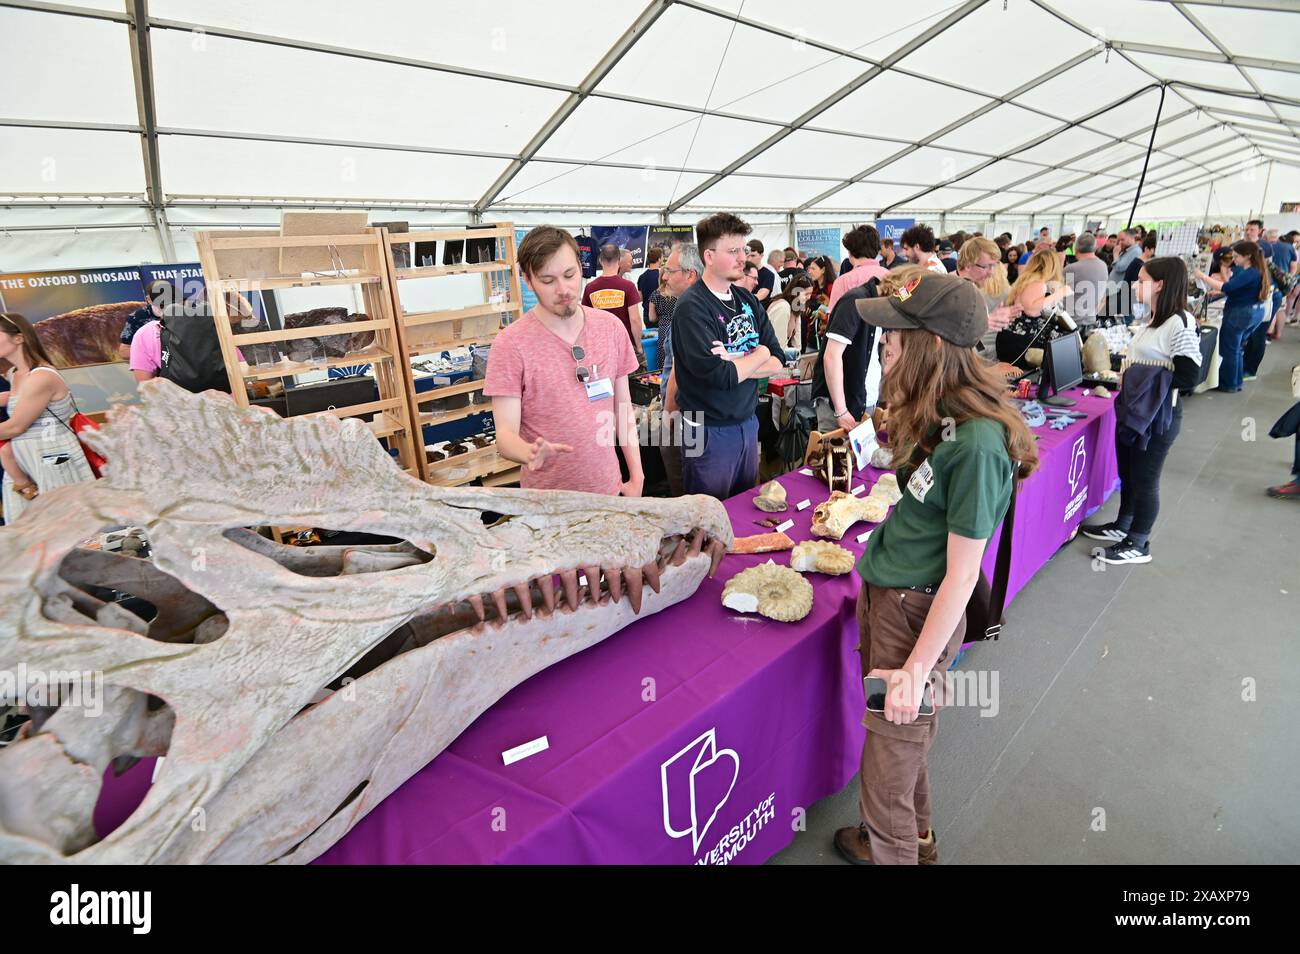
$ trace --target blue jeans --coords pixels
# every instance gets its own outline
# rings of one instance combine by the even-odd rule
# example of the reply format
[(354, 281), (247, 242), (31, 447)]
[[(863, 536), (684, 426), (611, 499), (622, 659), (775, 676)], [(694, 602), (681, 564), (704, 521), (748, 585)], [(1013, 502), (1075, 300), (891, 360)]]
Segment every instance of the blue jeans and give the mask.
[[(1245, 341), (1243, 361), (1244, 374), (1254, 375), (1258, 373), (1259, 368), (1262, 362), (1267, 344), (1267, 334), (1271, 321), (1266, 319), (1259, 322), (1248, 334)], [(1280, 309), (1280, 296), (1274, 294), (1272, 314), (1277, 314)]]
[(1225, 306), (1219, 338), (1219, 351), (1221, 358), (1219, 377), (1219, 390), (1239, 391), (1242, 386), (1244, 349), (1245, 341), (1259, 320), (1256, 308), (1251, 305), (1229, 305)]
[(759, 462), (758, 437), (758, 420), (755, 415), (740, 425), (712, 426), (700, 425), (704, 432), (702, 449), (697, 453), (683, 452), (682, 467), (682, 482), (685, 494), (704, 494), (723, 500), (754, 487), (757, 482)]

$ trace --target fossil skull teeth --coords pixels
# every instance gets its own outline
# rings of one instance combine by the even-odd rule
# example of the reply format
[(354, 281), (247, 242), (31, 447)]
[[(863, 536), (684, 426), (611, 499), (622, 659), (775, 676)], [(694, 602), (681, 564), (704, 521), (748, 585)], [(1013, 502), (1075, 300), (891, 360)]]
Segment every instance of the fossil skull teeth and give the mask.
[(724, 586), (722, 598), (723, 605), (741, 612), (754, 612), (777, 621), (792, 622), (803, 619), (811, 610), (813, 602), (813, 587), (795, 570), (769, 562), (745, 569), (728, 580)]
[[(601, 640), (637, 618), (637, 582), (642, 582), (640, 613), (653, 613), (691, 595), (709, 570), (712, 553), (686, 554), (687, 541), (731, 544), (730, 521), (712, 498), (626, 499), (576, 493), (431, 487), (402, 474), (362, 422), (324, 415), (282, 419), (211, 392), (197, 396), (157, 379), (141, 386), (142, 405), (114, 410), (107, 427), (86, 439), (108, 458), (105, 479), (42, 494), (15, 525), (0, 528), (0, 668), (92, 673), (102, 680), (104, 713), (92, 720), (71, 706), (38, 710), (28, 734), (0, 751), (0, 861), (112, 863), (173, 862), (304, 863), (319, 855), (506, 692), (536, 672)], [(115, 759), (167, 755), (144, 801), (118, 829), (99, 840), (91, 822), (103, 773)], [(269, 525), (327, 528), (397, 538), (394, 545), (289, 548), (242, 528)], [(79, 545), (108, 524), (146, 526), (151, 552), (148, 560), (82, 550)], [(577, 569), (602, 566), (621, 579), (618, 598), (603, 588), (601, 602), (577, 600)], [(153, 602), (159, 614), (148, 622), (90, 595), (107, 585)], [(552, 613), (559, 575), (568, 612)], [(487, 526), (484, 513), (503, 515)]]

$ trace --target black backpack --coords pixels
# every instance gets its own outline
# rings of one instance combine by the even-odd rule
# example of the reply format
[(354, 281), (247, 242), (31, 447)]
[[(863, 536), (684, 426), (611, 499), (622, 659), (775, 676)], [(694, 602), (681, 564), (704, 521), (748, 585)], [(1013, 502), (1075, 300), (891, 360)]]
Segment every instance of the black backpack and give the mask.
[(161, 365), (159, 375), (194, 393), (211, 389), (230, 393), (231, 389), (211, 309), (207, 301), (190, 301), (167, 306), (160, 321)]
[(791, 408), (788, 420), (777, 435), (777, 450), (786, 471), (802, 466), (812, 432), (818, 429), (818, 420), (815, 408), (810, 403), (798, 402)]

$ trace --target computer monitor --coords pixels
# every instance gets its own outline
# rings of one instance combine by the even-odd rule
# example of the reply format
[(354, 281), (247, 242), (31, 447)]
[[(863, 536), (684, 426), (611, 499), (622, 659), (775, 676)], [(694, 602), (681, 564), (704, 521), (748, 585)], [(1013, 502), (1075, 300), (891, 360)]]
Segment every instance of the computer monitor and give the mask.
[(1055, 406), (1072, 406), (1075, 401), (1057, 396), (1060, 392), (1080, 384), (1083, 378), (1082, 345), (1079, 333), (1075, 333), (1052, 339), (1044, 350), (1044, 365), (1039, 387), (1038, 397), (1040, 402)]

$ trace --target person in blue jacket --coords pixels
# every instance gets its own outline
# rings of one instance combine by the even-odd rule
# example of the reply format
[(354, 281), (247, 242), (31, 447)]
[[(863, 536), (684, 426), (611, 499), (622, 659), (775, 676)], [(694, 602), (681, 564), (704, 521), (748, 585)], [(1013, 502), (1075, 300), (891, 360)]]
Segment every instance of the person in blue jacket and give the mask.
[(1221, 361), (1218, 390), (1234, 394), (1241, 390), (1243, 379), (1244, 343), (1257, 325), (1267, 319), (1267, 304), (1271, 296), (1271, 280), (1261, 247), (1255, 242), (1243, 241), (1235, 244), (1232, 250), (1232, 276), (1225, 281), (1197, 270), (1195, 276), (1212, 291), (1222, 292), (1226, 298), (1219, 342)]

